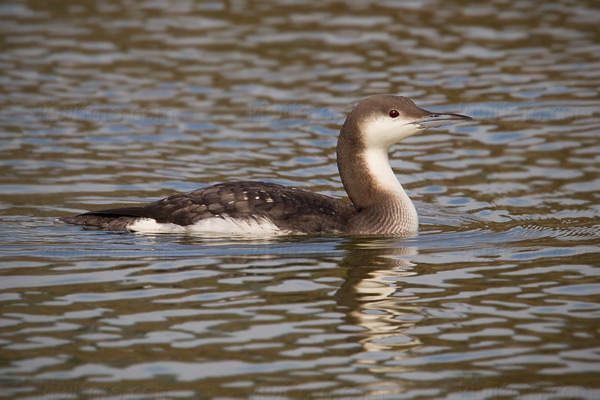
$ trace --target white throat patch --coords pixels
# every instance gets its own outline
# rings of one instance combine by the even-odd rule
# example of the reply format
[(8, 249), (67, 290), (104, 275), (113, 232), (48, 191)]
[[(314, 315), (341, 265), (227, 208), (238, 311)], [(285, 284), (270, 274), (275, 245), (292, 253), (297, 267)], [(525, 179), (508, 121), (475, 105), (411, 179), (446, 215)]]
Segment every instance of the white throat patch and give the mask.
[(415, 120), (401, 117), (393, 118), (385, 116), (377, 116), (362, 122), (361, 131), (364, 136), (364, 143), (367, 149), (371, 149), (376, 148), (383, 149), (387, 152), (392, 145), (401, 141), (422, 131), (415, 125), (411, 123)]

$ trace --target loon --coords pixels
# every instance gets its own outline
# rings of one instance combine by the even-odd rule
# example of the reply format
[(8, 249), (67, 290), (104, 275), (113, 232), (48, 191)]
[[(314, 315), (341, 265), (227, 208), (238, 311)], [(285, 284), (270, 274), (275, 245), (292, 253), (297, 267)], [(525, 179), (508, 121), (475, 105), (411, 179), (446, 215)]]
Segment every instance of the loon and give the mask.
[(191, 232), (212, 234), (320, 234), (343, 233), (367, 235), (403, 235), (418, 232), (418, 217), (415, 207), (396, 177), (389, 163), (388, 153), (391, 146), (428, 128), (463, 122), (473, 118), (464, 115), (449, 113), (434, 113), (418, 107), (407, 97), (391, 95), (375, 95), (362, 100), (348, 115), (341, 129), (337, 144), (337, 162), (341, 180), (351, 202), (300, 189), (267, 182), (239, 181), (219, 184), (176, 195), (139, 207), (129, 207), (92, 211), (59, 219), (65, 223), (109, 229), (151, 233), (172, 232)]

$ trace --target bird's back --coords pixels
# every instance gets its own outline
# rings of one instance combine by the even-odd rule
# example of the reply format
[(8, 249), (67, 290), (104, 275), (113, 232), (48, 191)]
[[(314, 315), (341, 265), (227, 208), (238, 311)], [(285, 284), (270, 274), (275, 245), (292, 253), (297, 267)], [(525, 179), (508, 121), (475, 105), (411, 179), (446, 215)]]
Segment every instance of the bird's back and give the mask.
[(251, 228), (267, 229), (273, 233), (332, 233), (345, 231), (345, 224), (356, 212), (354, 206), (347, 202), (319, 194), (295, 188), (282, 186), (274, 183), (244, 181), (220, 184), (165, 198), (142, 207), (131, 207), (94, 211), (70, 217), (62, 218), (62, 221), (73, 224), (115, 229), (143, 230), (151, 226), (155, 229), (167, 227), (199, 231), (217, 230), (222, 233), (229, 230), (233, 233), (239, 229), (243, 230)]

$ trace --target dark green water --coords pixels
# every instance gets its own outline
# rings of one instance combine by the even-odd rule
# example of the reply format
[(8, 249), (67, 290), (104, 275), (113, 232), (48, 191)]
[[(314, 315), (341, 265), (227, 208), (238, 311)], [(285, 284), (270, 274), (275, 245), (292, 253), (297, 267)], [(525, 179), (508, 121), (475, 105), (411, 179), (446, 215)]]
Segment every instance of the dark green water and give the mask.
[[(504, 1), (254, 2), (116, 1), (3, 1), (0, 10), (0, 397), (10, 399), (600, 399), (600, 218), (600, 7), (596, 1)], [(344, 197), (335, 165), (334, 142), (346, 112), (361, 98), (378, 93), (402, 93), (429, 110), (462, 112), (478, 119), (475, 123), (430, 131), (393, 148), (390, 163), (417, 206), (421, 220), (421, 234), (412, 238), (309, 237), (219, 238), (95, 231), (62, 225), (54, 219), (80, 211), (141, 203), (210, 184), (237, 179), (268, 180)]]

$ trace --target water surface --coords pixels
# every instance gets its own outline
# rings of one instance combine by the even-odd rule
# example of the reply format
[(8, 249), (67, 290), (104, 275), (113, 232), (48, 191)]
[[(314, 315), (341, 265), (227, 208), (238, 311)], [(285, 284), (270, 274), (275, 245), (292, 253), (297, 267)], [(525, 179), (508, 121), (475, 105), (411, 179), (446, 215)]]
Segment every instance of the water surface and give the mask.
[[(0, 139), (0, 393), (3, 398), (162, 399), (180, 398), (277, 399), (383, 399), (600, 398), (600, 261), (600, 95), (600, 9), (594, 1), (517, 2), (429, 1), (352, 3), (139, 1), (4, 2), (0, 7)], [(138, 204), (210, 184), (237, 179), (265, 180), (344, 197), (335, 165), (334, 145), (343, 117), (358, 100), (375, 93), (402, 93), (431, 111), (461, 112), (477, 118), (477, 122), (433, 130), (395, 146), (390, 161), (417, 207), (421, 220), (420, 235), (409, 238), (330, 236), (326, 237), (228, 238), (107, 232), (62, 225), (55, 218), (87, 210)]]

